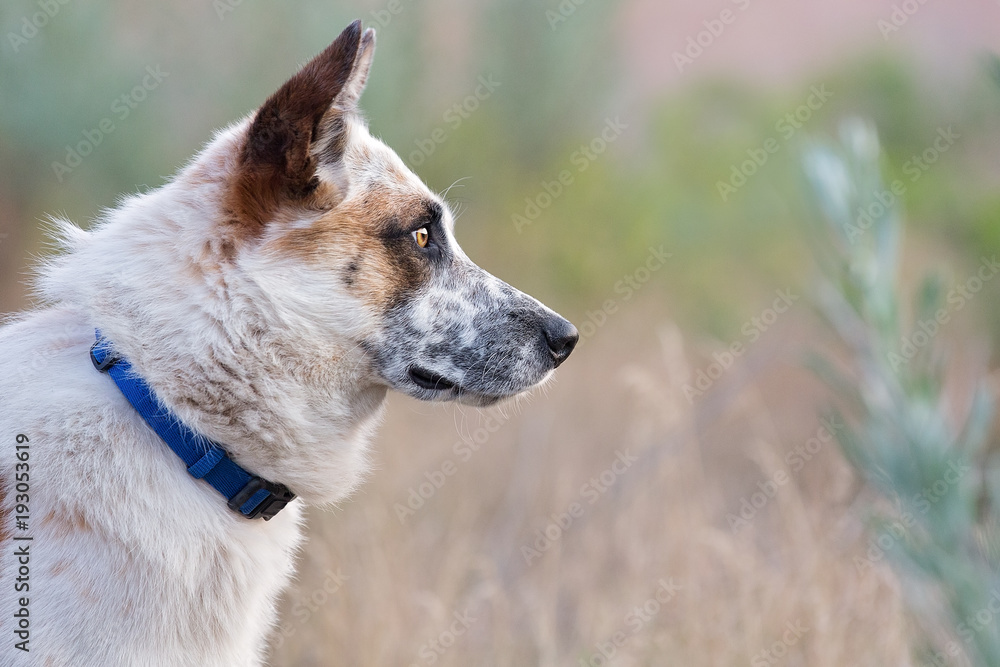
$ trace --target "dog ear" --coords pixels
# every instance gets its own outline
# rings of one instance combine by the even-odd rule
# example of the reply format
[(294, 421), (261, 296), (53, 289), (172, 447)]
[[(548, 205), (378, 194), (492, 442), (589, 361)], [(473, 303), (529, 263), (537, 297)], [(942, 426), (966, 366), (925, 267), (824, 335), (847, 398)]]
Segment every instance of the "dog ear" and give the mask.
[(253, 118), (243, 147), (236, 186), (237, 216), (244, 223), (261, 228), (281, 198), (301, 199), (316, 189), (316, 145), (330, 143), (334, 138), (327, 136), (333, 129), (343, 132), (343, 123), (322, 122), (327, 113), (353, 110), (366, 82), (374, 50), (374, 32), (371, 28), (363, 34), (360, 19), (349, 25), (332, 44), (303, 67), (260, 107)]

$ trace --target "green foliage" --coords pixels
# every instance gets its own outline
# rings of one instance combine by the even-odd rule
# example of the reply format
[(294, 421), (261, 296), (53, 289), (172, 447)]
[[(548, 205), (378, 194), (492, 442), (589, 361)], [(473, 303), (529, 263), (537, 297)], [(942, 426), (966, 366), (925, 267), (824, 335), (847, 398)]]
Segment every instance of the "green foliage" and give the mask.
[(927, 275), (917, 292), (911, 321), (906, 319), (897, 275), (900, 256), (901, 218), (897, 205), (883, 206), (867, 228), (860, 227), (854, 211), (871, 203), (871, 193), (886, 191), (879, 164), (880, 150), (874, 127), (856, 120), (842, 124), (840, 146), (813, 144), (806, 153), (805, 165), (818, 215), (809, 236), (822, 273), (817, 300), (821, 310), (850, 351), (848, 372), (821, 358), (812, 362), (846, 406), (851, 423), (836, 433), (843, 451), (862, 479), (886, 501), (887, 508), (874, 510), (875, 543), (896, 566), (914, 608), (933, 628), (943, 620), (949, 634), (978, 665), (1000, 665), (1000, 624), (990, 602), (1000, 591), (1000, 536), (997, 509), (1000, 493), (995, 457), (989, 456), (988, 437), (994, 402), (984, 377), (976, 378), (967, 415), (956, 418), (944, 392), (947, 358), (936, 335), (945, 324), (926, 325), (947, 309), (944, 284), (937, 275)]

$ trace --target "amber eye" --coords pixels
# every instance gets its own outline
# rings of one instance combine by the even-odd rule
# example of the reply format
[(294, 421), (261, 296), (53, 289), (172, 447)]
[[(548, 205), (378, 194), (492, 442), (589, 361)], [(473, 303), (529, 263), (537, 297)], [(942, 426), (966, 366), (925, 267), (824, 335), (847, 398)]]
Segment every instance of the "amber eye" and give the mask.
[(426, 227), (422, 227), (412, 233), (413, 237), (420, 248), (426, 248), (428, 244), (429, 240), (429, 233)]

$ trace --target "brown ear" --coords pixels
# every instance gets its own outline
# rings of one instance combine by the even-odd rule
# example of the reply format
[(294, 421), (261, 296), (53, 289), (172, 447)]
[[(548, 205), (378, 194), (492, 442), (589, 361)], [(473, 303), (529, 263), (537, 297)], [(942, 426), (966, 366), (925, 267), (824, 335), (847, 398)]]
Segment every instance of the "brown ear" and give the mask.
[(237, 216), (240, 222), (258, 230), (263, 226), (282, 198), (301, 199), (316, 189), (316, 159), (313, 147), (321, 138), (320, 121), (342, 93), (354, 103), (357, 98), (350, 92), (358, 78), (367, 76), (367, 67), (358, 68), (364, 51), (363, 42), (374, 43), (373, 30), (363, 36), (359, 19), (348, 26), (332, 44), (308, 63), (265, 102), (254, 116), (241, 155), (240, 167), (235, 189)]

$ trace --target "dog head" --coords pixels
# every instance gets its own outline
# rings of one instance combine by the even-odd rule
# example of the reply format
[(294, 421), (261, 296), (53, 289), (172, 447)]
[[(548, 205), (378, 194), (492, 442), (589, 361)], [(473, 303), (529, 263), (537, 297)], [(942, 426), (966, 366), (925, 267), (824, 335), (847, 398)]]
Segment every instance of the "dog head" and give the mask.
[(356, 107), (372, 65), (376, 34), (354, 22), (335, 42), (292, 77), (254, 114), (241, 137), (226, 196), (224, 226), (231, 242), (241, 246), (241, 260), (250, 270), (302, 353), (314, 352), (311, 364), (328, 364), (324, 351), (335, 347), (360, 351), (365, 361), (354, 366), (369, 381), (426, 400), (456, 400), (484, 406), (526, 390), (547, 378), (570, 354), (579, 338), (575, 327), (559, 315), (478, 267), (462, 251), (454, 238), (454, 217), (443, 199), (430, 191), (385, 144), (371, 136)]

